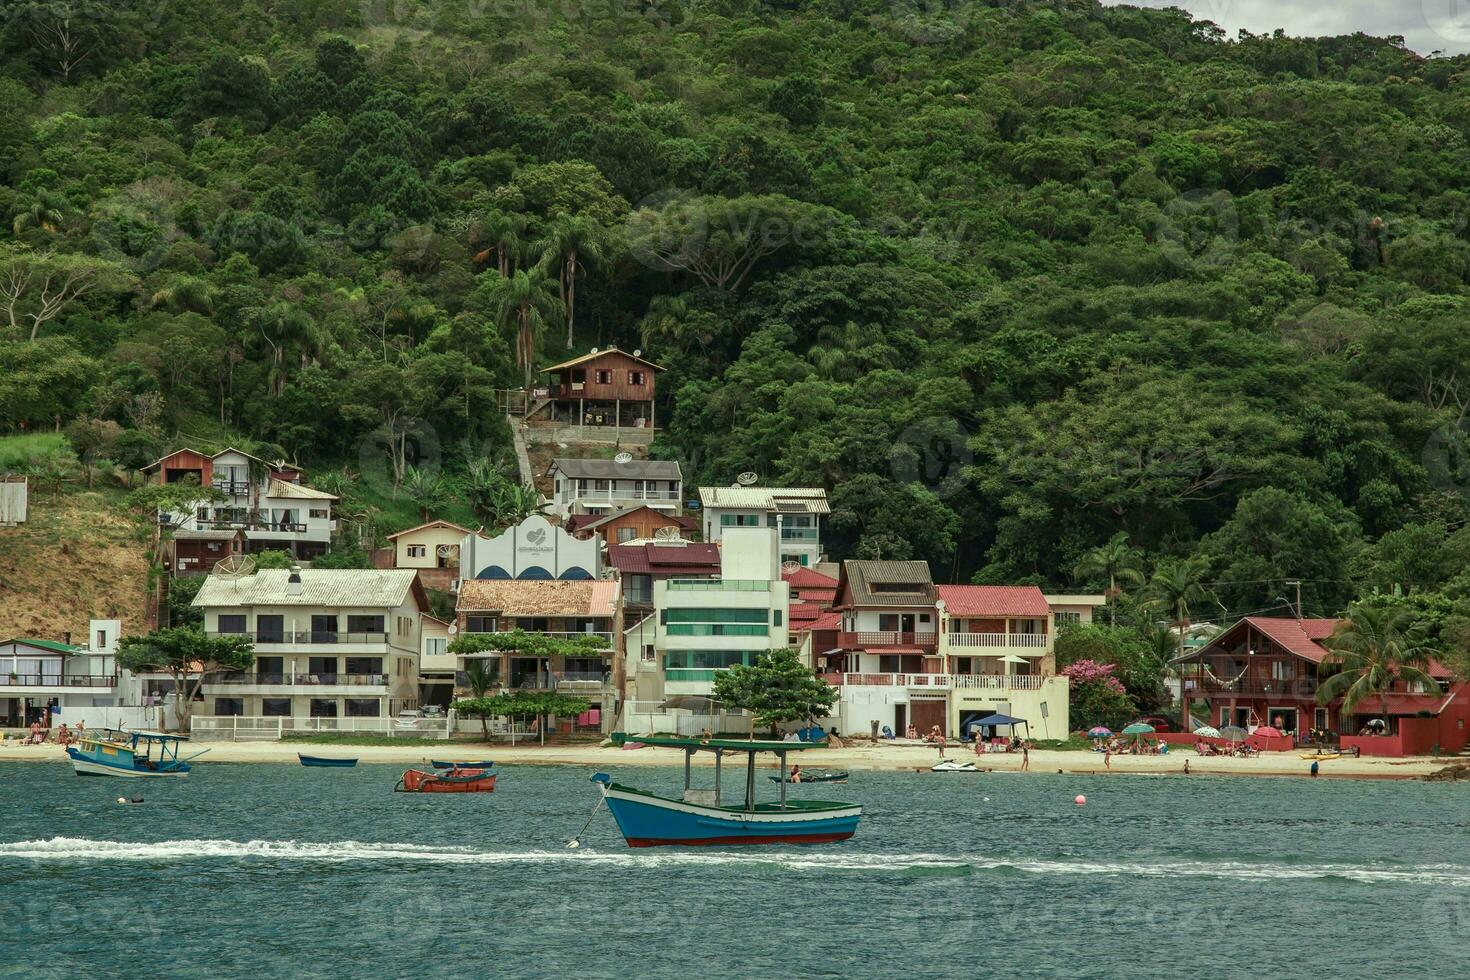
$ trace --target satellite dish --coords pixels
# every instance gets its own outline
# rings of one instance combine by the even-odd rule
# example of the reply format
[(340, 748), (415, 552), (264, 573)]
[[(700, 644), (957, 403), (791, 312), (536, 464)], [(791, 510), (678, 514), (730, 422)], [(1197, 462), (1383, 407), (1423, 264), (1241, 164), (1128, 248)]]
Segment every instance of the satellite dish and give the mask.
[(450, 635), (456, 635), (458, 632), (458, 628), (456, 624), (452, 623), (447, 626), (446, 632)]
[(752, 486), (757, 482), (758, 478), (757, 474), (751, 471), (747, 471), (737, 475), (737, 485), (742, 486)]
[(213, 568), (213, 573), (229, 578), (238, 578), (253, 574), (256, 569), (255, 559), (246, 555), (229, 555), (215, 564)]
[(637, 357), (641, 357), (642, 352), (641, 349), (635, 349), (633, 352), (633, 356)]
[(618, 464), (626, 464), (633, 461), (633, 457), (631, 453), (624, 451), (615, 455), (614, 462)]
[(682, 540), (681, 535), (681, 529), (676, 526), (665, 526), (656, 529), (653, 536), (657, 540), (665, 541), (670, 540)]
[(791, 560), (786, 560), (781, 563), (781, 570), (783, 574), (794, 574), (802, 568), (801, 564), (797, 561)]
[(591, 354), (596, 354), (599, 352), (599, 348), (595, 347), (593, 347), (590, 351)]

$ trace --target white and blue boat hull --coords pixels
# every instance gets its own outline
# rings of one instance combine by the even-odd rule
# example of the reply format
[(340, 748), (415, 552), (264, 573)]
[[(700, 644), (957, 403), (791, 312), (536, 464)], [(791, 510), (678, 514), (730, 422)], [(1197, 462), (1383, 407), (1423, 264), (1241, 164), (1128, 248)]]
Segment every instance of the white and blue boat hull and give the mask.
[(68, 747), (68, 753), (77, 775), (93, 775), (132, 778), (182, 777), (188, 774), (190, 767), (185, 763), (180, 763), (173, 767), (162, 769), (141, 769), (132, 764), (131, 754), (127, 756), (128, 765), (114, 764), (91, 758), (79, 752), (75, 748)]

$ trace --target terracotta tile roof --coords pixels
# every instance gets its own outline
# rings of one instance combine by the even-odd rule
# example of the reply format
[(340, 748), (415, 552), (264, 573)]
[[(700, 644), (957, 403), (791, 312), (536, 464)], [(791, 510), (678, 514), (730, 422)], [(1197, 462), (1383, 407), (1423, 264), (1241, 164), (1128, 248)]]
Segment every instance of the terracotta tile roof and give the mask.
[(668, 522), (665, 526), (675, 526), (688, 530), (698, 530), (698, 522), (690, 518), (671, 515), (646, 505), (640, 505), (622, 509), (606, 514), (570, 514), (562, 526), (570, 533), (594, 530), (608, 523), (635, 513), (644, 509)]
[(714, 544), (700, 543), (689, 543), (682, 545), (629, 544), (608, 546), (608, 563), (626, 574), (652, 574), (697, 575), (718, 574), (720, 570), (720, 557), (718, 548)]
[(1045, 596), (1037, 586), (938, 585), (937, 590), (940, 599), (944, 601), (947, 611), (951, 616), (992, 617), (1045, 617), (1049, 615), (1049, 606)]
[(456, 609), (461, 612), (493, 612), (515, 616), (566, 616), (611, 617), (616, 599), (618, 582), (607, 580), (495, 580), (473, 579), (462, 583)]
[(1314, 663), (1321, 663), (1328, 653), (1327, 648), (1320, 643), (1334, 632), (1341, 620), (1337, 619), (1304, 619), (1265, 617), (1248, 617), (1244, 620), (1286, 650)]
[(834, 591), (838, 588), (838, 580), (804, 567), (790, 572), (782, 571), (782, 578), (787, 581), (792, 589), (822, 589)]
[(842, 615), (837, 612), (824, 612), (811, 621), (805, 628), (811, 630), (842, 630)]
[(809, 628), (809, 624), (821, 616), (824, 611), (821, 604), (813, 602), (792, 602), (788, 608), (788, 619), (793, 629), (802, 629)]

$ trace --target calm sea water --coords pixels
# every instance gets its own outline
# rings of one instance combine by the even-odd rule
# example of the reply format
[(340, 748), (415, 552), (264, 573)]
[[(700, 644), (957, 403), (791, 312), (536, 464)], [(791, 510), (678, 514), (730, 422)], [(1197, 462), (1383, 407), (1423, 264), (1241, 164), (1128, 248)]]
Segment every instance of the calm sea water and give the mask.
[[(862, 773), (848, 785), (794, 787), (804, 797), (860, 800), (867, 809), (857, 837), (842, 844), (803, 848), (627, 850), (604, 810), (578, 850), (565, 849), (597, 801), (586, 769), (507, 768), (495, 794), (431, 797), (390, 793), (401, 766), (316, 771), (285, 765), (201, 765), (186, 781), (142, 782), (78, 778), (60, 763), (0, 763), (0, 975), (82, 978), (106, 975), (367, 977), (459, 974), (552, 977), (1029, 977), (1466, 975), (1470, 970), (1470, 787), (1438, 784), (1183, 777)], [(618, 768), (620, 782), (677, 792), (680, 770)], [(145, 794), (143, 806), (116, 805), (123, 792)]]

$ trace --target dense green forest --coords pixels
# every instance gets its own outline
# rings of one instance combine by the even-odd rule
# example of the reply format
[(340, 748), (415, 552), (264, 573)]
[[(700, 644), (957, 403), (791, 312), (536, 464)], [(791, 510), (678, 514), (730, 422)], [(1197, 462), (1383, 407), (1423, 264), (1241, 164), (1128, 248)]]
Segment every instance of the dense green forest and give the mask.
[(362, 465), (438, 467), (451, 479), (484, 458), (504, 461), (508, 436), (491, 394), (575, 349), (615, 343), (661, 363), (658, 456), (680, 459), (692, 484), (754, 469), (766, 482), (828, 485), (834, 557), (929, 558), (941, 579), (1072, 584), (1106, 582), (1091, 551), (1121, 531), (1149, 562), (1197, 557), (1223, 609), (1282, 609), (1297, 578), (1306, 612), (1333, 612), (1366, 591), (1403, 592), (1443, 611), (1470, 594), (1464, 419), (1470, 404), (1470, 62), (1414, 54), (1395, 39), (1227, 36), (1180, 12), (1101, 6), (1091, 0), (872, 0), (523, 3), (470, 0), (0, 0), (0, 432), (66, 430), (80, 454), (132, 467), (174, 444), (239, 444), (348, 477)]

